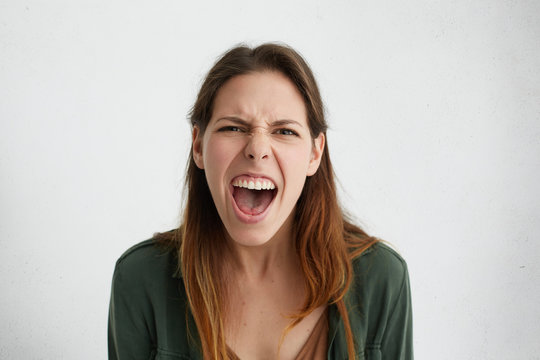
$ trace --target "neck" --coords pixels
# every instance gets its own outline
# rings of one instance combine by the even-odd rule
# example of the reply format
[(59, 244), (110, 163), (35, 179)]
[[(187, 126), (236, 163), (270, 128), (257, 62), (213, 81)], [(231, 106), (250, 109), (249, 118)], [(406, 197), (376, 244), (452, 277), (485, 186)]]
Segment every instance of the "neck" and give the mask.
[(231, 261), (225, 262), (230, 264), (231, 270), (235, 277), (243, 279), (245, 281), (261, 281), (269, 279), (273, 280), (277, 276), (281, 274), (297, 274), (300, 270), (299, 264), (295, 249), (292, 233), (287, 226), (289, 231), (279, 231), (268, 241), (264, 244), (259, 246), (242, 246), (230, 238), (229, 244)]

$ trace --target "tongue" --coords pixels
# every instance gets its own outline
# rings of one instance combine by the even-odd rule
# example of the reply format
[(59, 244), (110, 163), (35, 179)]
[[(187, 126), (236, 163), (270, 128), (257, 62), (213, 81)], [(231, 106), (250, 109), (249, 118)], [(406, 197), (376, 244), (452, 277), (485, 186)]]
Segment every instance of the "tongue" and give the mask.
[(247, 214), (253, 215), (257, 215), (263, 212), (268, 206), (272, 200), (273, 194), (272, 190), (251, 190), (244, 188), (235, 187), (234, 190), (233, 196), (239, 209), (243, 212)]

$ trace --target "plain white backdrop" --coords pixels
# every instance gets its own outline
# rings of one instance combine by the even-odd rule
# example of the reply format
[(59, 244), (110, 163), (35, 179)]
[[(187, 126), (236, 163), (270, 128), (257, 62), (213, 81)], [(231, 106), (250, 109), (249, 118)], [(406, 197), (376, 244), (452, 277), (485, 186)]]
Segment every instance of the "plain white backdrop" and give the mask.
[(110, 282), (115, 261), (125, 249), (157, 232), (170, 229), (178, 225), (185, 162), (190, 143), (187, 115), (203, 76), (221, 52), (242, 41), (254, 46), (267, 41), (284, 41), (301, 52), (313, 68), (321, 87), (331, 129), (328, 136), (332, 159), (340, 181), (342, 201), (368, 231), (391, 242), (408, 261), (413, 294), (416, 359), (540, 359), (540, 145), (540, 3), (536, 1), (483, 0), (425, 1), (199, 1), (70, 1), (0, 0), (0, 359), (106, 359), (106, 336)]

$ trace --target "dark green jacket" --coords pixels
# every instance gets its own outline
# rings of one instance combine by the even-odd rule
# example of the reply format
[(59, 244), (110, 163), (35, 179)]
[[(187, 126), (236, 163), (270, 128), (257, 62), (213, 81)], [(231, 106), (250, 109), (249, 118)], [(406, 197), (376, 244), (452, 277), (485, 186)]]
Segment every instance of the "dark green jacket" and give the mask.
[[(159, 360), (202, 359), (199, 347), (200, 342), (194, 322), (188, 310), (182, 279), (174, 275), (177, 267), (175, 254), (156, 247), (150, 239), (127, 250), (117, 262), (113, 278), (110, 307), (108, 340), (109, 344), (109, 359), (155, 359)], [(386, 245), (377, 243), (354, 261), (355, 279), (346, 297), (350, 320), (358, 350), (358, 359), (380, 360), (413, 359), (412, 340), (412, 318), (409, 280), (406, 264), (400, 256)], [(329, 307), (329, 342), (328, 359), (348, 359), (344, 327), (336, 306)]]

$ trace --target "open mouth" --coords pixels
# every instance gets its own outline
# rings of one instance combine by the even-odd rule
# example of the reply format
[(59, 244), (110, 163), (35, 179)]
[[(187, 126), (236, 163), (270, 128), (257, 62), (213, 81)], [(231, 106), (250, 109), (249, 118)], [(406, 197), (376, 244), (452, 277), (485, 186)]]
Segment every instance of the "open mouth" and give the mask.
[(246, 176), (241, 176), (234, 179), (232, 183), (233, 189), (232, 195), (239, 210), (244, 214), (253, 216), (261, 214), (266, 210), (273, 200), (277, 192), (277, 189), (275, 185), (271, 180), (264, 178), (257, 178)]

